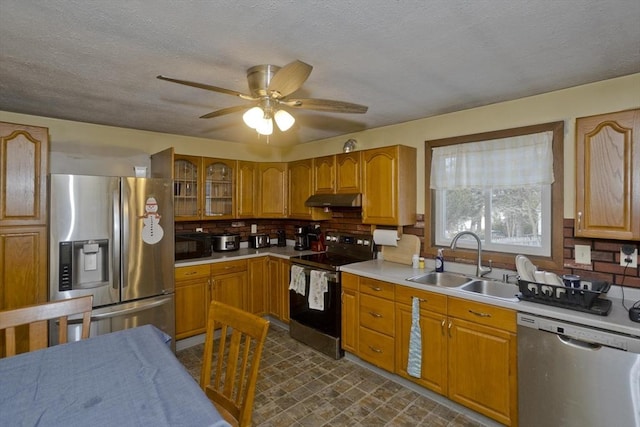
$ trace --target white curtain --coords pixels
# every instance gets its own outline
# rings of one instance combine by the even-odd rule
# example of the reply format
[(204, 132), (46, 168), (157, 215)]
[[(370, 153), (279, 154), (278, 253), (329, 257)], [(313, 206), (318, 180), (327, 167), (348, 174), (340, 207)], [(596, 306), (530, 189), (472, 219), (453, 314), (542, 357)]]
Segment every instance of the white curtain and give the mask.
[(473, 187), (477, 188), (504, 187), (549, 184), (553, 183), (554, 179), (553, 173), (552, 132), (539, 133), (506, 138), (438, 147), (433, 149), (432, 158), (430, 187), (437, 190)]

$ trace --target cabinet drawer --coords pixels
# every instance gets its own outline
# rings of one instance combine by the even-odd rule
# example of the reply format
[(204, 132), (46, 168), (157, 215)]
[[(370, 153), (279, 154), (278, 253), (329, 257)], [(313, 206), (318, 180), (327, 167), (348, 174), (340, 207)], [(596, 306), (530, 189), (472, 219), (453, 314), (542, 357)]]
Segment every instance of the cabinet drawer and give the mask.
[(359, 301), (359, 324), (368, 328), (393, 337), (395, 329), (395, 317), (394, 302), (361, 293)]
[(394, 354), (394, 348), (395, 340), (390, 337), (360, 326), (359, 331), (359, 340), (358, 355), (363, 359), (389, 372), (393, 372), (395, 363)]
[(247, 264), (246, 259), (241, 259), (243, 260), (238, 260), (222, 262), (214, 263), (210, 264), (211, 275), (219, 275), (245, 271), (247, 270)]
[(470, 321), (475, 323), (494, 327), (512, 332), (516, 332), (516, 312), (512, 310), (467, 300), (450, 297), (448, 304), (448, 312), (449, 316)]
[(206, 277), (209, 277), (210, 273), (210, 268), (209, 264), (204, 264), (200, 265), (188, 266), (183, 267), (179, 267), (175, 268), (175, 278), (176, 282)]
[(395, 292), (394, 293), (395, 286), (394, 284), (374, 279), (364, 277), (360, 277), (359, 284), (359, 289), (360, 293), (372, 295), (377, 297), (389, 299), (393, 300)]
[(413, 297), (420, 298), (420, 308), (434, 312), (446, 314), (447, 302), (447, 296), (423, 290), (405, 286), (396, 286), (395, 293), (395, 301), (398, 303), (405, 304), (411, 306)]
[(353, 274), (347, 273), (342, 273), (341, 278), (341, 284), (343, 289), (351, 289), (356, 291), (358, 290), (359, 276)]

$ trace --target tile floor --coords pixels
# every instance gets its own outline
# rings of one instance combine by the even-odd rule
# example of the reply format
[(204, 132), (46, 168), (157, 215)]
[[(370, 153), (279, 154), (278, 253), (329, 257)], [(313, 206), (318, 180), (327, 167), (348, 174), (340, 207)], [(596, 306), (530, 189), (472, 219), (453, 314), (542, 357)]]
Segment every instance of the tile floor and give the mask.
[[(344, 426), (355, 427), (394, 426), (467, 427), (484, 425), (429, 398), (352, 361), (343, 358), (336, 361), (290, 338), (287, 330), (280, 327), (272, 322), (263, 353), (254, 406), (253, 425), (257, 427), (283, 427)], [(195, 379), (199, 381), (203, 344), (177, 351), (178, 358)]]

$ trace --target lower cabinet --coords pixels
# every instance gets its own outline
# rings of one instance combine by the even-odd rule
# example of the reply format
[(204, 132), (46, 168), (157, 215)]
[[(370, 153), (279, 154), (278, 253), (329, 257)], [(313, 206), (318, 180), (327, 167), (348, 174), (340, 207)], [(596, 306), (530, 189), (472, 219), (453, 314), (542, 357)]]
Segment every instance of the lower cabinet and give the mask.
[(288, 324), (290, 319), (289, 312), (289, 277), (290, 261), (286, 259), (274, 257), (269, 257), (268, 263), (269, 285), (268, 301), (269, 309), (269, 314), (277, 318)]
[[(342, 323), (342, 347), (368, 362), (412, 381), (497, 421), (506, 425), (517, 425), (517, 362), (516, 313), (512, 310), (367, 278), (347, 273), (342, 273), (342, 298), (343, 304)], [(420, 378), (410, 376), (407, 371), (412, 315), (412, 303), (414, 297), (419, 299), (422, 356)], [(388, 311), (391, 306), (393, 315)]]
[(267, 309), (269, 285), (268, 266), (268, 257), (262, 256), (257, 258), (251, 258), (247, 260), (248, 279), (247, 290), (247, 311), (260, 316), (266, 315), (268, 311)]
[(210, 299), (209, 293), (210, 281), (210, 264), (203, 264), (192, 266), (175, 268), (175, 307), (176, 339), (181, 339), (206, 332), (206, 322), (208, 306)]
[(211, 265), (211, 289), (212, 299), (246, 311), (247, 305), (245, 299), (247, 296), (247, 259), (236, 260), (209, 264)]

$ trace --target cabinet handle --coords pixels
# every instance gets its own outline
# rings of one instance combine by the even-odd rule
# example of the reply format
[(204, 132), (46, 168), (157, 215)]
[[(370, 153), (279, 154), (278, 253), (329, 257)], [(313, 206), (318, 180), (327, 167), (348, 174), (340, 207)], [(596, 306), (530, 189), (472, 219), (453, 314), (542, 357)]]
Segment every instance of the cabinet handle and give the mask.
[(445, 334), (445, 327), (446, 321), (444, 318), (441, 323), (441, 328), (442, 336), (446, 335)]
[(452, 325), (452, 321), (449, 321), (448, 328), (448, 333), (449, 337), (453, 338), (452, 337), (452, 331), (451, 333)]
[(577, 213), (578, 217), (578, 230), (581, 231), (581, 222), (582, 212), (580, 211)]
[(193, 271), (185, 273), (185, 276), (188, 276), (193, 275), (198, 273), (196, 271)]
[(427, 299), (419, 298), (414, 296), (410, 297), (413, 299), (414, 298), (418, 298), (419, 302), (427, 302)]
[(492, 314), (479, 312), (469, 309), (468, 312), (477, 316), (486, 318), (487, 317), (491, 317), (491, 315)]
[(377, 348), (370, 345), (369, 346), (369, 347), (372, 351), (377, 353), (381, 353), (383, 352), (382, 350)]
[(374, 317), (377, 318), (381, 318), (384, 317), (380, 314), (376, 312), (370, 311), (369, 310), (369, 314)]
[(382, 291), (382, 288), (375, 286), (370, 286), (370, 287), (372, 290), (377, 292), (378, 291)]

